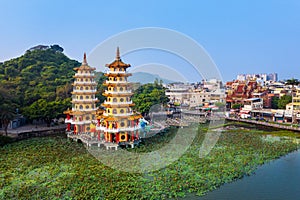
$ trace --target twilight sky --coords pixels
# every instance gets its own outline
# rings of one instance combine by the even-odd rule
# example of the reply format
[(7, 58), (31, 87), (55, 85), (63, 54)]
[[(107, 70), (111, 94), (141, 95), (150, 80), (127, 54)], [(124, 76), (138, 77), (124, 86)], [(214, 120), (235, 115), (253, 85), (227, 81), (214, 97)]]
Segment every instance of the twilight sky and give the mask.
[[(22, 55), (30, 47), (40, 44), (58, 44), (65, 49), (65, 54), (71, 58), (81, 61), (84, 52), (88, 52), (88, 59), (95, 47), (110, 37), (125, 31), (146, 27), (159, 27), (174, 30), (191, 38), (203, 47), (217, 66), (224, 81), (231, 80), (241, 73), (268, 73), (277, 72), (280, 79), (295, 78), (300, 78), (300, 0), (294, 0), (244, 0), (227, 1), (211, 0), (180, 1), (144, 0), (130, 0), (126, 1), (116, 0), (97, 1), (89, 0), (85, 1), (65, 0), (0, 0), (0, 62)], [(122, 57), (124, 61), (136, 67), (133, 71), (139, 71), (144, 65), (149, 72), (149, 63), (154, 63), (157, 74), (161, 66), (168, 66), (162, 70), (167, 78), (171, 76), (166, 69), (173, 68), (177, 74), (183, 73), (190, 82), (199, 81), (200, 78), (191, 71), (184, 74), (190, 66), (186, 61), (165, 52), (145, 50), (126, 54)], [(106, 60), (113, 60), (115, 53), (114, 51), (99, 56), (105, 57)], [(98, 65), (104, 66), (103, 62)], [(122, 54), (122, 46), (120, 48)]]

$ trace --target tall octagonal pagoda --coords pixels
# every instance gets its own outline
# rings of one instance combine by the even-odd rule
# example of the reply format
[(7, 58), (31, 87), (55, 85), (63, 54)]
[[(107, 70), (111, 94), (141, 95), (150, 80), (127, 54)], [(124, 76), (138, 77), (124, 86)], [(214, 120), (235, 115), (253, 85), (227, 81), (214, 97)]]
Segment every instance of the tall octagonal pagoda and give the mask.
[(76, 71), (74, 78), (75, 80), (73, 84), (72, 99), (72, 110), (68, 110), (64, 112), (67, 116), (65, 122), (67, 125), (67, 132), (71, 132), (71, 127), (73, 124), (73, 133), (76, 134), (96, 132), (94, 131), (96, 122), (96, 113), (97, 109), (96, 104), (98, 100), (95, 96), (97, 90), (96, 88), (97, 84), (94, 79), (95, 79), (95, 73), (94, 75), (95, 68), (88, 66), (86, 58), (86, 54), (84, 54), (84, 58), (81, 66), (73, 69)]
[(134, 104), (131, 99), (131, 97), (133, 94), (130, 88), (130, 84), (127, 80), (127, 78), (132, 75), (126, 71), (130, 64), (126, 64), (121, 60), (120, 55), (119, 48), (117, 48), (116, 57), (115, 61), (111, 63), (106, 65), (108, 69), (105, 75), (108, 79), (103, 84), (108, 87), (103, 94), (107, 98), (102, 105), (105, 108), (103, 112), (99, 114), (97, 118), (98, 122), (96, 129), (98, 132), (98, 137), (102, 132), (106, 142), (114, 142), (121, 145), (125, 145), (139, 141), (139, 119), (143, 117), (140, 114), (133, 112), (132, 108)]

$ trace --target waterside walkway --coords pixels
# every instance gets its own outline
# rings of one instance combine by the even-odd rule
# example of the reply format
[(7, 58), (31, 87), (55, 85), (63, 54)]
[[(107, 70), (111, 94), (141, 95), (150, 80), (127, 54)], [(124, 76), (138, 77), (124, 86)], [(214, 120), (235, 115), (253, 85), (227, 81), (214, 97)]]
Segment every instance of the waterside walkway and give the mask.
[[(64, 124), (57, 125), (49, 127), (48, 128), (46, 124), (43, 124), (39, 125), (27, 125), (23, 126), (13, 129), (8, 129), (8, 136), (12, 138), (21, 139), (37, 136), (47, 135), (54, 134), (60, 132), (64, 132), (66, 128), (66, 125)], [(3, 129), (0, 129), (0, 133), (1, 135), (5, 135), (5, 133)]]
[(262, 125), (262, 126), (271, 127), (279, 129), (294, 131), (300, 132), (300, 127), (296, 127), (289, 125), (284, 125), (273, 123), (263, 121), (259, 121), (247, 119), (237, 118), (230, 117), (226, 117), (226, 120), (234, 121), (243, 122), (251, 124)]

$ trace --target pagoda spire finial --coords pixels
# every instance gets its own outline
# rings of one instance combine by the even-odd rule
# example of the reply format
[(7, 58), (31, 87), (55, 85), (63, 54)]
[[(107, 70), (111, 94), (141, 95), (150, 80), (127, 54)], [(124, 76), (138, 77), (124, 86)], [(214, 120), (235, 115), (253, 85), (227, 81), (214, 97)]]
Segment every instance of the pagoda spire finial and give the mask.
[(86, 53), (84, 53), (84, 57), (83, 60), (82, 65), (87, 65)]
[(120, 54), (119, 47), (117, 47), (116, 56), (116, 60), (120, 60)]

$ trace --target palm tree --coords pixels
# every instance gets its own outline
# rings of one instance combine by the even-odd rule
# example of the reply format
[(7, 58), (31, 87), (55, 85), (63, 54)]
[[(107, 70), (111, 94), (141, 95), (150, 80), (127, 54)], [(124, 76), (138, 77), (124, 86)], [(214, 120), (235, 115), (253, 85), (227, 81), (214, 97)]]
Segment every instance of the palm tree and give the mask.
[(294, 98), (294, 93), (295, 87), (293, 86), (298, 85), (300, 84), (298, 83), (300, 83), (298, 79), (291, 78), (293, 79), (288, 79), (285, 83), (285, 85), (291, 85), (292, 87), (292, 123), (294, 123), (294, 112), (293, 114), (294, 108), (294, 100), (293, 96)]
[(15, 115), (12, 109), (12, 106), (9, 105), (5, 103), (0, 106), (0, 119), (1, 123), (4, 128), (5, 134), (7, 137), (7, 132), (8, 126), (12, 119), (13, 120), (15, 117)]

